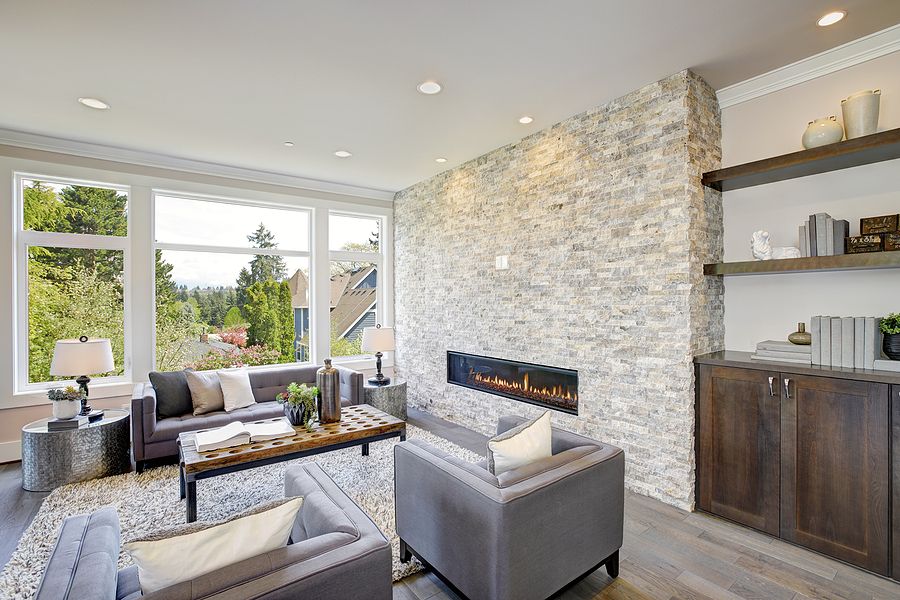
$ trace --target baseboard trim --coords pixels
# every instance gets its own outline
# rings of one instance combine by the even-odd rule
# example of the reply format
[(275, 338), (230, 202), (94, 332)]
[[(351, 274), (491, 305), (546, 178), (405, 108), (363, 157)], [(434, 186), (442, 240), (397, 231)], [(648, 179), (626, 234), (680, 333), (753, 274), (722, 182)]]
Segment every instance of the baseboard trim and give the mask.
[(827, 75), (900, 50), (900, 25), (896, 25), (805, 59), (722, 89), (717, 91), (720, 108), (724, 109), (808, 81)]
[(0, 464), (4, 463), (20, 461), (21, 459), (21, 440), (5, 442), (0, 443)]

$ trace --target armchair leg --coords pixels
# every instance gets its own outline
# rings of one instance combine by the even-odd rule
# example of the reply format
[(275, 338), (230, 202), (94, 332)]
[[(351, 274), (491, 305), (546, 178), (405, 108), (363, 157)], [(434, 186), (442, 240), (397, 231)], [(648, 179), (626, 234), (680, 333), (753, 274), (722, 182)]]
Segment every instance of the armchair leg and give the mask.
[(407, 563), (411, 560), (412, 556), (406, 543), (401, 539), (399, 541), (399, 560), (403, 563)]
[(605, 566), (610, 577), (613, 579), (617, 578), (619, 573), (619, 552), (617, 549), (605, 562)]

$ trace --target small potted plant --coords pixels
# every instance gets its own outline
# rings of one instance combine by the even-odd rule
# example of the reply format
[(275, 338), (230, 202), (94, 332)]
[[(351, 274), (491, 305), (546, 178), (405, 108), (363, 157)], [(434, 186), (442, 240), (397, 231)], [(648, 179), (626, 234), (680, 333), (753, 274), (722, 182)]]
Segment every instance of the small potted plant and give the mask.
[(52, 413), (55, 418), (61, 420), (71, 419), (78, 415), (81, 410), (81, 404), (84, 397), (83, 390), (69, 386), (64, 389), (50, 389), (47, 394), (52, 403)]
[(883, 335), (883, 342), (882, 347), (884, 354), (893, 360), (900, 360), (900, 313), (891, 313), (881, 320), (880, 330)]
[(279, 394), (275, 399), (284, 406), (284, 412), (293, 426), (302, 426), (311, 432), (312, 426), (316, 413), (316, 401), (319, 391), (317, 386), (308, 386), (304, 383), (291, 382), (288, 387), (286, 392)]

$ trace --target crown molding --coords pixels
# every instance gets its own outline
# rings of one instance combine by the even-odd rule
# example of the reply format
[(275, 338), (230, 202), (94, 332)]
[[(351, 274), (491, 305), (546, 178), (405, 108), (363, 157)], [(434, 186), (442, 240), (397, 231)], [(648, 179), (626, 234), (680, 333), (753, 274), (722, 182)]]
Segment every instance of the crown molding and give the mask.
[(717, 91), (720, 108), (724, 109), (811, 80), (827, 75), (900, 50), (900, 25), (896, 25), (805, 59), (722, 89)]
[(282, 174), (185, 159), (164, 155), (76, 141), (0, 128), (0, 144), (25, 149), (58, 153), (80, 157), (154, 168), (168, 169), (200, 175), (220, 177), (256, 183), (277, 185), (309, 191), (392, 202), (395, 192), (304, 178)]

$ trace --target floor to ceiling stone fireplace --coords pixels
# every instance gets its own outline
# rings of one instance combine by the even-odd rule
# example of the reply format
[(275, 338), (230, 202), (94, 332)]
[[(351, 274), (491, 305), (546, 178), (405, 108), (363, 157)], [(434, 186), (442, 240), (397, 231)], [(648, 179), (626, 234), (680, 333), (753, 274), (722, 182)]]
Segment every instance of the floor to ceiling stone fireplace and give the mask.
[(398, 192), (394, 201), (394, 323), (396, 339), (395, 371), (408, 382), (408, 404), (485, 434), (494, 434), (500, 415), (538, 416), (543, 408), (447, 381), (447, 349), (482, 357), (499, 357), (578, 371), (577, 415), (553, 410), (552, 425), (622, 447), (626, 454), (626, 484), (630, 490), (685, 508), (693, 507), (694, 393), (692, 355), (724, 348), (723, 281), (702, 274), (702, 264), (722, 260), (722, 194), (701, 186), (700, 174), (720, 167), (720, 112), (714, 91), (691, 72), (683, 71), (533, 134)]

